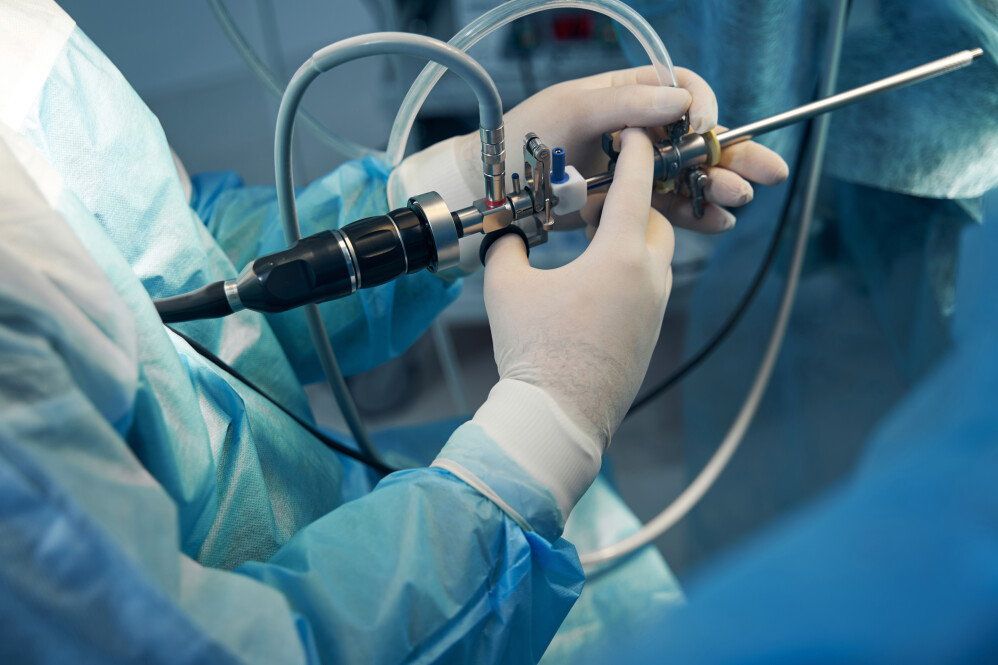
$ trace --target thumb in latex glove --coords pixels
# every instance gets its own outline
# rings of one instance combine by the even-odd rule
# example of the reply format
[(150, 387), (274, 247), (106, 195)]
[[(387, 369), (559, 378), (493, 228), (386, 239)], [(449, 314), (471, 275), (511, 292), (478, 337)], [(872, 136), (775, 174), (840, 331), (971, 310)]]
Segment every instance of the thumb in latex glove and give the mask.
[[(643, 130), (625, 129), (615, 177), (607, 195), (600, 226), (587, 250), (570, 264), (554, 270), (540, 270), (530, 267), (522, 240), (512, 233), (496, 241), (486, 257), (485, 298), (500, 381), (474, 419), (504, 447), (514, 449), (513, 458), (538, 476), (532, 455), (543, 455), (555, 438), (543, 427), (532, 426), (529, 431), (546, 430), (536, 441), (523, 441), (531, 435), (517, 429), (516, 419), (525, 417), (492, 402), (504, 399), (516, 403), (518, 395), (533, 395), (534, 404), (549, 397), (554, 419), (574, 425), (562, 428), (576, 445), (596, 451), (592, 475), (577, 474), (567, 490), (557, 491), (558, 480), (551, 482), (558, 496), (580, 497), (599, 469), (599, 458), (640, 387), (658, 337), (672, 282), (670, 267), (675, 241), (670, 223), (651, 207), (653, 151), (651, 141)], [(565, 452), (558, 459), (572, 458)]]
[(473, 419), (514, 461), (553, 492), (565, 518), (599, 472), (601, 456), (640, 387), (658, 337), (672, 282), (673, 230), (667, 219), (651, 207), (653, 152), (651, 141), (643, 130), (629, 129), (622, 133), (622, 149), (602, 213), (602, 223), (585, 252), (569, 264), (549, 271), (531, 268), (522, 239), (512, 233), (500, 238), (490, 248), (486, 258), (484, 293), (500, 380)]

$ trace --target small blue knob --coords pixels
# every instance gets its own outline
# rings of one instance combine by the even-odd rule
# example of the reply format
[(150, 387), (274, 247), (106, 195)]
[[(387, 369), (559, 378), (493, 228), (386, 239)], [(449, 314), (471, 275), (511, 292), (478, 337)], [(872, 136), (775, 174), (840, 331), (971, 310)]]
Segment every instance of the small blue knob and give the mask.
[(568, 177), (565, 170), (565, 150), (561, 147), (555, 147), (553, 153), (551, 180), (552, 183), (562, 183), (568, 180)]

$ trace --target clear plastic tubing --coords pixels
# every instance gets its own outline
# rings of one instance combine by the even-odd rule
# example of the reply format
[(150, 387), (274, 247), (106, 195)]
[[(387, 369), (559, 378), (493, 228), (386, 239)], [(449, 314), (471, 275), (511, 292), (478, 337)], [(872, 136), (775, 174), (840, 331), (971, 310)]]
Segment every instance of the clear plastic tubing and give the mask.
[[(499, 28), (517, 19), (543, 10), (560, 9), (581, 9), (594, 11), (612, 19), (626, 29), (637, 39), (648, 55), (658, 74), (660, 85), (678, 86), (670, 56), (659, 36), (639, 13), (619, 0), (510, 0), (479, 17), (454, 36), (448, 43), (460, 50), (465, 51)], [(388, 163), (393, 166), (399, 164), (404, 156), (409, 135), (418, 112), (432, 88), (443, 75), (446, 68), (436, 63), (430, 63), (423, 70), (413, 84), (402, 103), (391, 131), (387, 152)]]

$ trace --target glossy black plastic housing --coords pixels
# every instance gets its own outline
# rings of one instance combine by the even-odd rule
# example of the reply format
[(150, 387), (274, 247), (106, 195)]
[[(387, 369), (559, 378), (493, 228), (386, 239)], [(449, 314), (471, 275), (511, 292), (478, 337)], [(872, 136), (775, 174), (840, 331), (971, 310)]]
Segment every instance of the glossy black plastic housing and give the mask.
[(174, 323), (202, 319), (223, 317), (232, 313), (232, 309), (225, 296), (224, 282), (216, 282), (186, 294), (156, 300), (154, 303), (164, 323)]
[(248, 270), (241, 275), (238, 284), (239, 299), (246, 308), (264, 312), (280, 312), (309, 303), (339, 298), (352, 294), (351, 267), (337, 236), (331, 231), (324, 231), (300, 240), (287, 250), (256, 259)]
[(343, 227), (341, 231), (348, 239), (357, 261), (360, 289), (385, 283), (405, 274), (422, 270), (429, 265), (432, 245), (426, 227), (416, 213), (408, 208), (393, 210), (386, 215), (363, 219)]
[(428, 225), (419, 215), (409, 208), (400, 208), (389, 213), (399, 230), (408, 261), (408, 270), (409, 274), (425, 269), (436, 260), (436, 252)]
[(240, 277), (238, 283), (239, 299), (246, 308), (266, 312), (279, 312), (306, 304), (345, 297), (357, 289), (383, 284), (404, 274), (416, 272), (427, 267), (435, 256), (431, 235), (420, 216), (406, 207), (389, 213), (352, 222), (340, 229), (344, 241), (332, 231), (325, 231), (302, 239), (289, 249), (257, 259)]

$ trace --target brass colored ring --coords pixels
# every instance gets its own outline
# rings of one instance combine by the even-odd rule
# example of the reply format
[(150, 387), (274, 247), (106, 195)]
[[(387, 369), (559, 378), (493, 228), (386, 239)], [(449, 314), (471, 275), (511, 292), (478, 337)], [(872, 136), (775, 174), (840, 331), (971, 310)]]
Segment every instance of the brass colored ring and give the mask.
[(715, 166), (720, 160), (722, 148), (714, 131), (710, 130), (702, 135), (706, 149), (707, 157), (707, 166)]
[(658, 194), (668, 194), (676, 191), (676, 179), (670, 179), (666, 180), (656, 180), (654, 183), (654, 192)]

